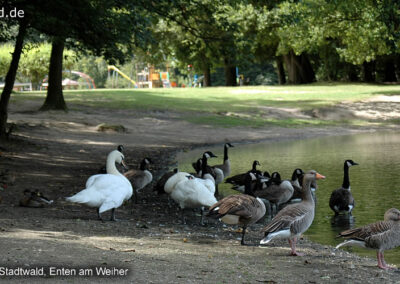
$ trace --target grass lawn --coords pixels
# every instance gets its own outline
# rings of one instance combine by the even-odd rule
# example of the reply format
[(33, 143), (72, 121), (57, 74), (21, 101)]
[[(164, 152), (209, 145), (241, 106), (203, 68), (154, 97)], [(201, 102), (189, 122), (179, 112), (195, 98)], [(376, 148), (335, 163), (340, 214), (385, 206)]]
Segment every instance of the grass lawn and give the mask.
[[(400, 85), (341, 84), (310, 84), (312, 85), (289, 86), (232, 87), (161, 89), (108, 89), (64, 91), (65, 101), (71, 109), (81, 106), (85, 106), (118, 109), (172, 111), (180, 113), (182, 118), (193, 123), (216, 125), (227, 127), (234, 126), (250, 126), (257, 127), (267, 125), (292, 126), (323, 125), (352, 124), (363, 124), (359, 121), (330, 121), (315, 119), (272, 119), (264, 116), (264, 107), (294, 108), (305, 110), (331, 106), (346, 100), (355, 101), (365, 99), (377, 95), (400, 95)], [(12, 95), (12, 103), (27, 99), (34, 100), (44, 100), (46, 92), (20, 92)]]

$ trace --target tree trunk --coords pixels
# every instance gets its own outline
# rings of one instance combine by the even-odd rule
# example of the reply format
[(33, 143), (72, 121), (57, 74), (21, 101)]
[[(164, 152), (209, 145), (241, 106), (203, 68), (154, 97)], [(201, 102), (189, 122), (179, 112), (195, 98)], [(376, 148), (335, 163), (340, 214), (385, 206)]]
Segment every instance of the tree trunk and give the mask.
[(393, 58), (389, 58), (391, 57), (384, 59), (384, 72), (383, 81), (386, 82), (397, 82), (396, 72), (395, 64)]
[(375, 61), (370, 61), (372, 62), (365, 62), (363, 63), (364, 77), (364, 82), (375, 82), (376, 79), (375, 74)]
[(25, 37), (28, 24), (27, 20), (22, 19), (19, 26), (19, 29), (15, 44), (14, 51), (12, 55), (12, 59), (5, 80), (5, 85), (2, 92), (0, 102), (0, 139), (5, 140), (8, 136), (7, 130), (6, 128), (7, 124), (8, 112), (8, 106), (11, 93), (13, 89), (20, 58), (22, 52), (24, 37)]
[(276, 61), (277, 71), (279, 85), (284, 85), (286, 83), (286, 79), (284, 67), (282, 57), (278, 56), (280, 57), (276, 57)]
[(211, 76), (210, 67), (208, 66), (203, 69), (204, 80), (203, 78), (203, 86), (206, 87), (210, 87), (211, 85)]
[(351, 82), (358, 82), (359, 80), (359, 71), (357, 69), (355, 65), (349, 63), (346, 65), (347, 75), (347, 79)]
[(288, 72), (288, 82), (291, 84), (303, 84), (315, 82), (315, 74), (312, 67), (307, 55), (305, 54), (297, 55), (291, 50), (289, 53), (283, 56), (284, 61)]
[(231, 64), (229, 59), (224, 59), (225, 80), (225, 85), (228, 86), (235, 86), (237, 85), (236, 78), (236, 67)]
[(49, 71), (49, 76), (47, 94), (46, 99), (44, 103), (40, 109), (41, 111), (50, 110), (68, 110), (63, 96), (62, 81), (63, 55), (65, 39), (63, 38), (54, 38), (52, 43), (52, 47), (50, 60)]

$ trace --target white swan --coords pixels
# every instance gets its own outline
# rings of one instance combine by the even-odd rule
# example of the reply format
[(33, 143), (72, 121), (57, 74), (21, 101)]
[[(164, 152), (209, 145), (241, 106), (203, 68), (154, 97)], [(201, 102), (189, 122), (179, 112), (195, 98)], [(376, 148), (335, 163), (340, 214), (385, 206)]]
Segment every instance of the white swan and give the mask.
[(178, 203), (182, 210), (182, 220), (185, 224), (184, 213), (184, 209), (189, 208), (201, 208), (201, 224), (203, 224), (203, 207), (205, 206), (209, 207), (217, 202), (213, 192), (208, 189), (202, 182), (195, 178), (191, 175), (187, 175), (185, 179), (178, 182), (173, 190), (170, 195), (173, 200)]
[(86, 188), (74, 195), (66, 198), (67, 201), (75, 203), (82, 203), (90, 207), (94, 207), (98, 208), (98, 216), (102, 221), (101, 213), (112, 209), (112, 213), (111, 220), (115, 221), (115, 209), (121, 206), (125, 200), (129, 200), (133, 192), (132, 186), (128, 179), (117, 170), (115, 163), (123, 164), (124, 155), (116, 149), (115, 151), (110, 152), (107, 158), (107, 174), (99, 174), (91, 176), (86, 183)]

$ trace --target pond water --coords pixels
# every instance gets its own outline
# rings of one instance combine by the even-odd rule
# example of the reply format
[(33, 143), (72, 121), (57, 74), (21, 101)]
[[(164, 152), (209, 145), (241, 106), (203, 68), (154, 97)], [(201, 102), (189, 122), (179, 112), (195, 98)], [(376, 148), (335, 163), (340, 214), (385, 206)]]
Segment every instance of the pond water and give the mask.
[[(342, 239), (334, 239), (339, 232), (354, 226), (359, 226), (381, 220), (386, 210), (393, 207), (400, 208), (400, 133), (384, 132), (328, 137), (275, 143), (235, 144), (233, 148), (229, 148), (229, 157), (232, 167), (232, 175), (244, 172), (250, 169), (253, 161), (258, 160), (261, 165), (258, 169), (272, 172), (277, 171), (281, 173), (282, 178), (289, 179), (294, 169), (299, 167), (305, 171), (313, 169), (326, 176), (326, 179), (318, 183), (316, 215), (312, 225), (305, 235), (312, 240), (323, 244), (334, 245), (340, 243)], [(353, 212), (353, 218), (333, 218), (334, 214), (329, 207), (329, 200), (331, 192), (341, 186), (343, 178), (343, 164), (345, 159), (351, 159), (360, 164), (350, 168), (350, 180), (352, 192), (356, 203)], [(180, 170), (193, 172), (191, 163), (199, 158), (205, 150), (210, 150), (219, 157), (210, 160), (210, 164), (220, 164), (223, 159), (223, 146), (198, 149), (184, 153), (180, 153), (177, 158)], [(385, 252), (385, 258), (388, 262), (400, 266), (400, 248)], [(375, 251), (358, 248), (344, 248), (362, 255), (376, 257)], [(225, 184), (219, 188), (224, 195), (237, 192), (231, 191), (229, 185)]]

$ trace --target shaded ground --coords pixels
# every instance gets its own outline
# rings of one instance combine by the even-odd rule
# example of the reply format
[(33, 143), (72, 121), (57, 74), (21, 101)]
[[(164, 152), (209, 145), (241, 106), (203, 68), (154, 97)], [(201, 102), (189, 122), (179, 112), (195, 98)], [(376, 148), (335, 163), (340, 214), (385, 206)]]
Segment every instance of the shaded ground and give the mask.
[[(237, 229), (211, 221), (204, 227), (198, 225), (199, 215), (191, 211), (187, 225), (181, 225), (179, 211), (174, 207), (169, 207), (166, 196), (155, 196), (148, 187), (140, 195), (140, 203), (132, 207), (128, 204), (117, 210), (117, 217), (125, 221), (117, 222), (97, 222), (95, 210), (81, 206), (65, 203), (62, 198), (82, 189), (86, 179), (102, 166), (108, 152), (119, 144), (126, 145), (126, 157), (129, 164), (135, 167), (143, 157), (150, 156), (155, 162), (151, 169), (156, 177), (163, 173), (174, 160), (174, 153), (179, 150), (201, 145), (222, 143), (227, 140), (234, 142), (243, 141), (299, 139), (325, 135), (336, 135), (369, 131), (373, 129), (335, 127), (325, 128), (263, 128), (259, 129), (241, 128), (217, 128), (195, 125), (179, 120), (179, 113), (112, 111), (112, 118), (109, 110), (76, 108), (67, 114), (56, 112), (39, 113), (31, 111), (39, 107), (28, 102), (11, 106), (10, 121), (17, 124), (12, 143), (2, 145), (0, 160), (0, 173), (7, 188), (1, 192), (0, 215), (0, 267), (44, 267), (48, 274), (50, 265), (60, 268), (93, 268), (102, 266), (128, 269), (129, 275), (113, 279), (122, 283), (259, 283), (320, 283), (324, 282), (353, 283), (370, 282), (391, 283), (400, 281), (400, 273), (382, 271), (376, 268), (376, 260), (357, 256), (341, 251), (334, 251), (332, 247), (312, 243), (305, 239), (300, 241), (299, 250), (306, 253), (306, 257), (288, 257), (289, 249), (285, 242), (275, 242), (267, 247), (239, 246), (240, 233)], [(18, 203), (22, 193), (27, 188), (38, 189), (56, 202), (52, 207), (39, 209), (18, 207)], [(45, 278), (0, 278), (19, 283), (42, 282), (48, 278), (52, 282), (111, 282), (109, 277), (85, 277), (57, 276), (51, 277)], [(102, 123), (125, 126), (126, 132), (97, 132), (97, 126)], [(261, 223), (253, 226), (248, 233), (248, 241), (255, 245), (260, 239)], [(372, 108), (376, 102), (363, 102), (362, 107)], [(362, 105), (354, 104), (353, 115)]]

